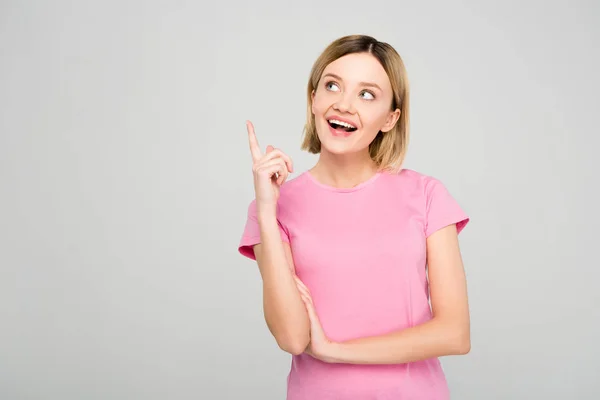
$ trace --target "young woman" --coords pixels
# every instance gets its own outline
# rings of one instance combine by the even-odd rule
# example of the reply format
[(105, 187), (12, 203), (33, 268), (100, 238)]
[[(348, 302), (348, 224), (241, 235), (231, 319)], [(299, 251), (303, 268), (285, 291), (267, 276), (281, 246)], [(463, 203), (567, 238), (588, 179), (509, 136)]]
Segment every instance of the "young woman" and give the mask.
[(314, 64), (308, 85), (308, 105), (303, 148), (320, 156), (313, 168), (286, 182), (293, 169), (292, 160), (282, 151), (267, 145), (265, 153), (261, 152), (251, 123), (247, 122), (256, 197), (250, 204), (248, 217), (239, 248), (241, 254), (257, 261), (263, 282), (264, 312), (267, 324), (281, 349), (293, 354), (288, 381), (288, 400), (365, 399), (449, 399), (449, 392), (438, 356), (465, 354), (470, 350), (470, 325), (465, 276), (457, 236), (470, 220), (441, 182), (435, 178), (401, 167), (408, 143), (409, 93), (406, 72), (401, 58), (391, 46), (367, 36), (352, 35), (338, 39), (329, 45)]

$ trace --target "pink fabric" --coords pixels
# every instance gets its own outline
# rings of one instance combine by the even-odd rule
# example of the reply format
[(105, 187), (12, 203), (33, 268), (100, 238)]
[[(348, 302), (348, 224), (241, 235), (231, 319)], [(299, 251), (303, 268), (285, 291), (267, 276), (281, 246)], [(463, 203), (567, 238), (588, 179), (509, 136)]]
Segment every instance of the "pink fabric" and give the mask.
[[(340, 341), (383, 334), (421, 324), (431, 318), (426, 275), (426, 238), (441, 228), (456, 223), (459, 233), (470, 220), (439, 180), (405, 168), (398, 174), (382, 172), (360, 185), (350, 189), (339, 189), (321, 184), (307, 171), (282, 185), (277, 214), (283, 241), (290, 242), (297, 274), (310, 290), (324, 331), (331, 340)], [(303, 354), (293, 357), (288, 380), (288, 400), (403, 399), (449, 399), (447, 383), (438, 359), (395, 365), (361, 365), (325, 363)], [(248, 209), (248, 217), (239, 248), (242, 255), (255, 260), (252, 246), (261, 241), (254, 200)]]

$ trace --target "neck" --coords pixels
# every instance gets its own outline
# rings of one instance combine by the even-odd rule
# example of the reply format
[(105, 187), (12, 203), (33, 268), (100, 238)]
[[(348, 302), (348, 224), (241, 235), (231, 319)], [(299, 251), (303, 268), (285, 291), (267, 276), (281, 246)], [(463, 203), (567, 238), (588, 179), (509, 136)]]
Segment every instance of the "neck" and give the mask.
[(310, 171), (314, 178), (324, 184), (338, 188), (351, 188), (360, 184), (371, 178), (378, 170), (376, 163), (371, 159), (368, 151), (365, 153), (341, 156), (325, 152), (321, 152), (318, 162)]

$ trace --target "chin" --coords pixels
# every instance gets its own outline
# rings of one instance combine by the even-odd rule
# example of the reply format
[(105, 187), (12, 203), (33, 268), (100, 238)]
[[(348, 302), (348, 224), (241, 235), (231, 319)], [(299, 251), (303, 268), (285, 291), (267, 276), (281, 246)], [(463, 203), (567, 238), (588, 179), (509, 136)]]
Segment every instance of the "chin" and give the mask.
[(353, 153), (345, 149), (339, 149), (322, 146), (321, 151), (322, 153), (324, 150), (328, 153), (341, 156), (344, 155)]
[(348, 143), (337, 142), (326, 139), (324, 140), (320, 137), (319, 137), (321, 144), (321, 152), (325, 151), (332, 154), (341, 155), (354, 153), (356, 151), (353, 146)]

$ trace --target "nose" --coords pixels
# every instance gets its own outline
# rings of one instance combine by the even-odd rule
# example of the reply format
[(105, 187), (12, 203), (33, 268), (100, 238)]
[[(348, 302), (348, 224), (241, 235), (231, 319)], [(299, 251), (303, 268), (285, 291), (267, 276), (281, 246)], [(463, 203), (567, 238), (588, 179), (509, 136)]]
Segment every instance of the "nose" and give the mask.
[(342, 113), (354, 113), (354, 109), (352, 99), (353, 101), (352, 96), (350, 93), (346, 92), (347, 93), (340, 93), (338, 98), (336, 102), (334, 103), (333, 108), (338, 111)]

